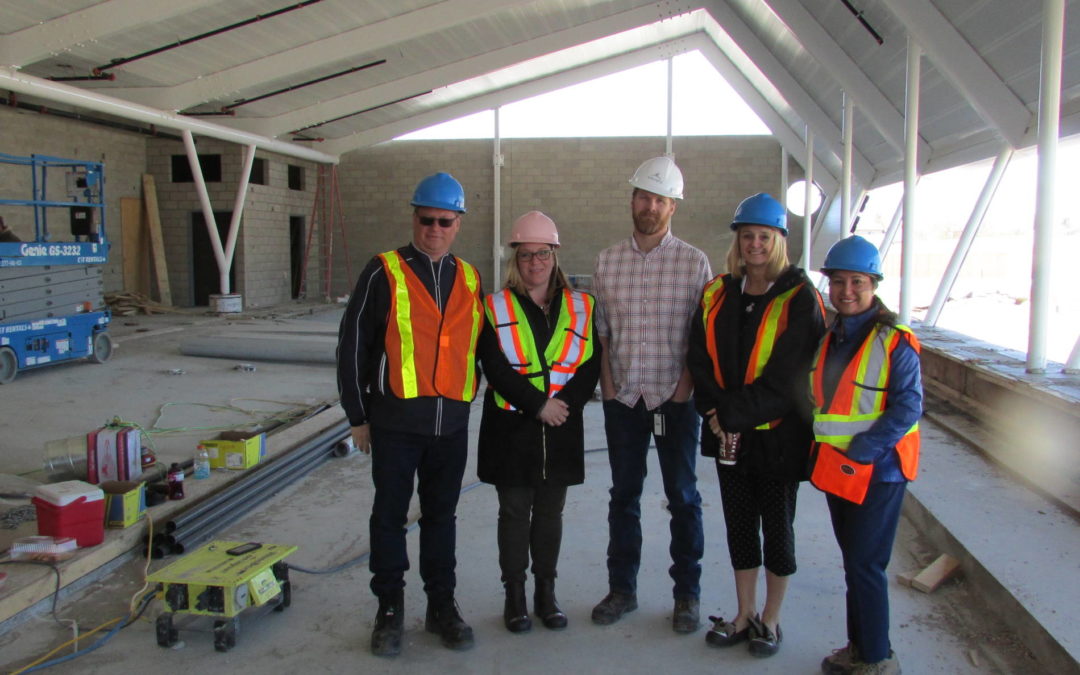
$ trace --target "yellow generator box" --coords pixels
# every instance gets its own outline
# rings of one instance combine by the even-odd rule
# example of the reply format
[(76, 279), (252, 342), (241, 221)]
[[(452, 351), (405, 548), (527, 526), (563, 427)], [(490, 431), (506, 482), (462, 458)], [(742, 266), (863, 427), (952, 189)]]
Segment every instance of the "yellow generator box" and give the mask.
[(105, 525), (110, 528), (126, 528), (136, 523), (142, 517), (146, 510), (145, 483), (132, 481), (106, 481), (99, 485), (105, 494)]
[(228, 431), (220, 433), (216, 439), (199, 441), (207, 448), (210, 459), (210, 468), (224, 468), (234, 470), (242, 470), (250, 468), (259, 463), (266, 453), (266, 434), (240, 431)]

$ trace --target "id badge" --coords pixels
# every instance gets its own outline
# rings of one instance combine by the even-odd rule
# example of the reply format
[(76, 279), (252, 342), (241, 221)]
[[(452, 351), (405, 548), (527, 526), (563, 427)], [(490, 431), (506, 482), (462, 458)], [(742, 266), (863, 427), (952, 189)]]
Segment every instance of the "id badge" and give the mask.
[(659, 412), (654, 414), (654, 431), (653, 429), (654, 436), (661, 437), (665, 435), (665, 419), (664, 414)]

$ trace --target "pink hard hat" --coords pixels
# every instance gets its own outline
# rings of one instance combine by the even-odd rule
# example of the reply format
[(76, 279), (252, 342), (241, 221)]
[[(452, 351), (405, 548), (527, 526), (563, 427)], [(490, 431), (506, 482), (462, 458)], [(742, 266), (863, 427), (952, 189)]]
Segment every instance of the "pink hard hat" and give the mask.
[(514, 246), (524, 243), (536, 243), (549, 244), (555, 247), (559, 247), (559, 235), (555, 224), (553, 220), (541, 212), (533, 210), (524, 214), (515, 221), (511, 230), (509, 245)]

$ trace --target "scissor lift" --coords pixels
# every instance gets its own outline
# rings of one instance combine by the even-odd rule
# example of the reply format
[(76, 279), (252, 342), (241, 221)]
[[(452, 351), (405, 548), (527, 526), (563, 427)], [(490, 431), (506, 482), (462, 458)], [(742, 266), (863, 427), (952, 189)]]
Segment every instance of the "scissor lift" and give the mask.
[[(33, 155), (26, 157), (0, 153), (0, 168), (25, 167), (30, 173), (31, 199), (0, 199), (1, 206), (32, 208), (35, 239), (23, 242), (0, 242), (0, 384), (10, 383), (19, 371), (82, 358), (102, 363), (112, 357), (113, 345), (107, 331), (112, 315), (104, 304), (101, 266), (107, 261), (110, 247), (105, 226), (104, 163)], [(48, 215), (59, 210), (70, 224), (70, 239), (57, 240), (50, 229)], [(50, 186), (53, 192), (63, 188), (66, 198), (49, 198)], [(20, 182), (13, 178), (4, 182), (9, 184)], [(6, 210), (9, 221), (13, 210)]]

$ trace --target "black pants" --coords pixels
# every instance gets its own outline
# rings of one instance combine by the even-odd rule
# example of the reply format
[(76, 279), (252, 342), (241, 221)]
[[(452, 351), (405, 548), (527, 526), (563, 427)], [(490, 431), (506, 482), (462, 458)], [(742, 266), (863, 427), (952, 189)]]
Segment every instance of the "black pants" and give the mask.
[(499, 560), (503, 582), (525, 582), (531, 553), (533, 575), (539, 579), (555, 580), (562, 535), (562, 516), (567, 490), (566, 486), (516, 487), (497, 486), (499, 501), (498, 534)]
[(793, 526), (799, 482), (772, 478), (723, 469), (718, 469), (719, 480), (727, 533), (727, 541), (732, 564), (735, 570), (754, 569), (761, 566), (763, 557), (766, 569), (779, 577), (790, 575), (796, 572), (795, 547)]
[(370, 519), (372, 590), (379, 598), (391, 596), (405, 587), (404, 572), (410, 568), (406, 544), (406, 523), (415, 480), (420, 505), (419, 566), (425, 592), (432, 601), (439, 602), (453, 597), (456, 581), (456, 511), (467, 455), (467, 428), (448, 436), (437, 437), (386, 430), (372, 425), (372, 476), (375, 487), (375, 496)]

